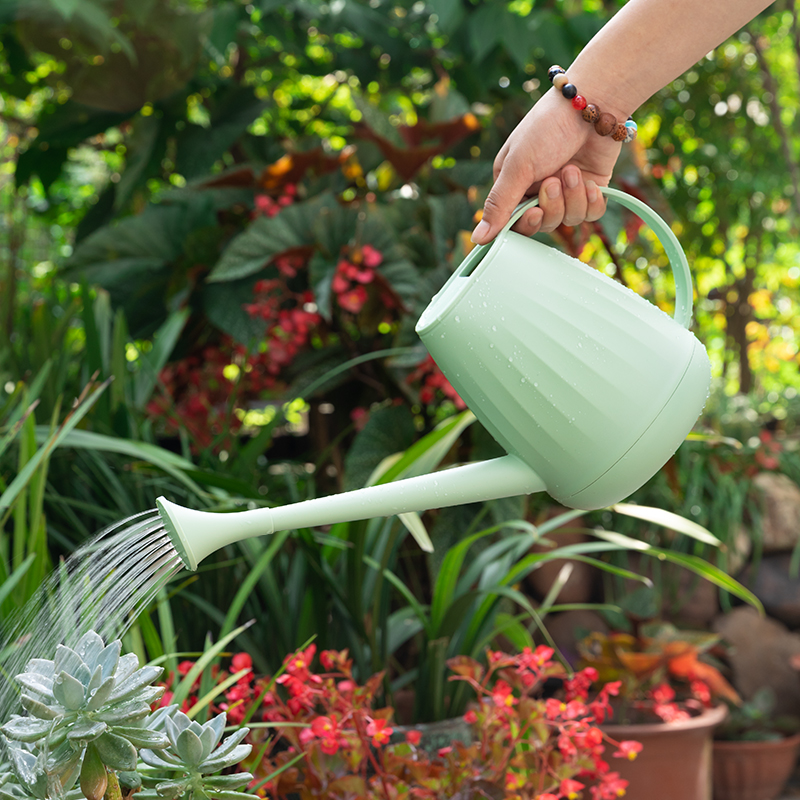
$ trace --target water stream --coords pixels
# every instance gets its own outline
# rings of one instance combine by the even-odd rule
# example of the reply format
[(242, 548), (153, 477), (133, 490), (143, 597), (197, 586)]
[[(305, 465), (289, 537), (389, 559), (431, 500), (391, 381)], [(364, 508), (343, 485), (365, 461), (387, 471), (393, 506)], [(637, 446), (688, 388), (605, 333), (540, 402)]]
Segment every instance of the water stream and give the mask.
[(59, 643), (72, 647), (87, 630), (94, 629), (107, 641), (120, 637), (160, 589), (183, 565), (167, 534), (157, 511), (151, 510), (114, 523), (78, 549), (55, 569), (23, 609), (16, 614), (0, 635), (0, 724), (6, 722), (13, 713), (19, 713), (18, 686), (12, 677), (22, 672), (30, 658), (52, 658)]

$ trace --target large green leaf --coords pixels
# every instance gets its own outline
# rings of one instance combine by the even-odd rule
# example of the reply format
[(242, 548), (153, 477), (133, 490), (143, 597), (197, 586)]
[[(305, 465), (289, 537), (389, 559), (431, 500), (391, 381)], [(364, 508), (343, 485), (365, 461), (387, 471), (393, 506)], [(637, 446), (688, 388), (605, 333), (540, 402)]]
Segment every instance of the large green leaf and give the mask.
[(326, 198), (318, 198), (305, 202), (297, 203), (287, 207), (274, 217), (259, 217), (243, 232), (233, 239), (212, 271), (208, 279), (209, 283), (230, 281), (249, 276), (261, 270), (277, 255), (291, 249), (311, 244), (310, 231), (312, 222), (326, 203)]
[(181, 137), (177, 152), (176, 171), (190, 179), (196, 178), (209, 172), (214, 164), (240, 137), (267, 107), (267, 101), (257, 98), (250, 86), (237, 86), (223, 94), (217, 101), (212, 114), (210, 127), (206, 128), (196, 125), (189, 125)]
[(377, 409), (371, 413), (364, 427), (356, 436), (345, 457), (345, 475), (344, 490), (350, 490), (362, 487), (379, 463), (388, 456), (406, 450), (413, 442), (416, 434), (412, 413), (406, 405), (393, 405)]

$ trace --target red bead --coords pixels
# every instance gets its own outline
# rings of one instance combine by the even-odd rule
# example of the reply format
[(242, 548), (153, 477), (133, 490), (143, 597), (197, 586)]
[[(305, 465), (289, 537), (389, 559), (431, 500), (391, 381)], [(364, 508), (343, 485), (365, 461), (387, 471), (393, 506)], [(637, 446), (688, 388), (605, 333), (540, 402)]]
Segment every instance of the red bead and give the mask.
[(576, 95), (572, 100), (572, 106), (577, 110), (583, 110), (587, 105), (587, 101), (582, 95)]

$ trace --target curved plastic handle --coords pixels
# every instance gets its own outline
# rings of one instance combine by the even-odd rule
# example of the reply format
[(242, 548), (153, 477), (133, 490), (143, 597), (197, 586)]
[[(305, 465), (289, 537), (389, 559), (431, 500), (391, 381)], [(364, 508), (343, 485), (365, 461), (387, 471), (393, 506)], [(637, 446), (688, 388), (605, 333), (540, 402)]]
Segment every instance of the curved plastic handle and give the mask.
[[(630, 194), (606, 187), (599, 187), (602, 193), (637, 214), (657, 235), (667, 255), (674, 277), (676, 293), (674, 319), (685, 328), (689, 328), (692, 321), (693, 297), (693, 285), (689, 266), (684, 252), (677, 238), (667, 223), (650, 207)], [(538, 204), (538, 198), (534, 198), (517, 206), (512, 216), (498, 235), (498, 238), (507, 232), (523, 213)]]

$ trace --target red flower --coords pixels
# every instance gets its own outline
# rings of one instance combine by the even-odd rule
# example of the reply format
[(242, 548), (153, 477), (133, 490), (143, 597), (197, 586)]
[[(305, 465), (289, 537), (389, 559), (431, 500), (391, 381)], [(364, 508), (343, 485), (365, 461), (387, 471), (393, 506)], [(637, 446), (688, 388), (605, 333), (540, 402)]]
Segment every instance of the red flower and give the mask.
[(346, 743), (341, 734), (339, 727), (338, 721), (335, 716), (318, 716), (313, 721), (311, 725), (311, 730), (315, 736), (320, 739), (320, 747), (324, 753), (331, 755), (337, 752), (342, 744)]
[(567, 798), (567, 800), (576, 800), (579, 796), (585, 785), (573, 779), (563, 779), (559, 786), (559, 797)]
[(517, 700), (512, 693), (512, 687), (505, 681), (501, 679), (497, 681), (492, 694), (492, 699), (496, 706), (501, 707), (510, 707), (516, 704)]
[(464, 714), (464, 721), (470, 724), (473, 724), (477, 722), (477, 715), (475, 710), (471, 709)]
[(367, 728), (367, 735), (370, 736), (373, 746), (378, 747), (388, 743), (393, 732), (393, 729), (387, 725), (386, 719), (370, 719)]
[(675, 693), (671, 686), (665, 683), (662, 683), (652, 689), (650, 693), (651, 698), (658, 704), (664, 704), (669, 703), (675, 698)]
[(695, 680), (690, 682), (690, 690), (693, 696), (705, 705), (710, 707), (711, 701), (711, 692), (709, 686), (703, 681), (699, 680)]
[(421, 740), (422, 736), (422, 732), (418, 730), (408, 730), (405, 735), (406, 740), (410, 745), (414, 746), (418, 746)]
[(643, 749), (643, 745), (639, 742), (630, 740), (619, 742), (619, 748), (613, 755), (616, 757), (623, 757), (634, 761), (638, 754)]
[(381, 264), (383, 260), (383, 255), (371, 245), (367, 244), (361, 247), (362, 263), (367, 267), (373, 269)]
[(340, 306), (345, 310), (351, 313), (356, 314), (360, 312), (368, 297), (366, 289), (361, 284), (348, 291), (338, 294), (338, 301)]
[(602, 775), (599, 785), (592, 788), (593, 797), (600, 798), (600, 800), (616, 800), (624, 795), (628, 785), (628, 781), (619, 777), (619, 773), (615, 772), (611, 772)]

